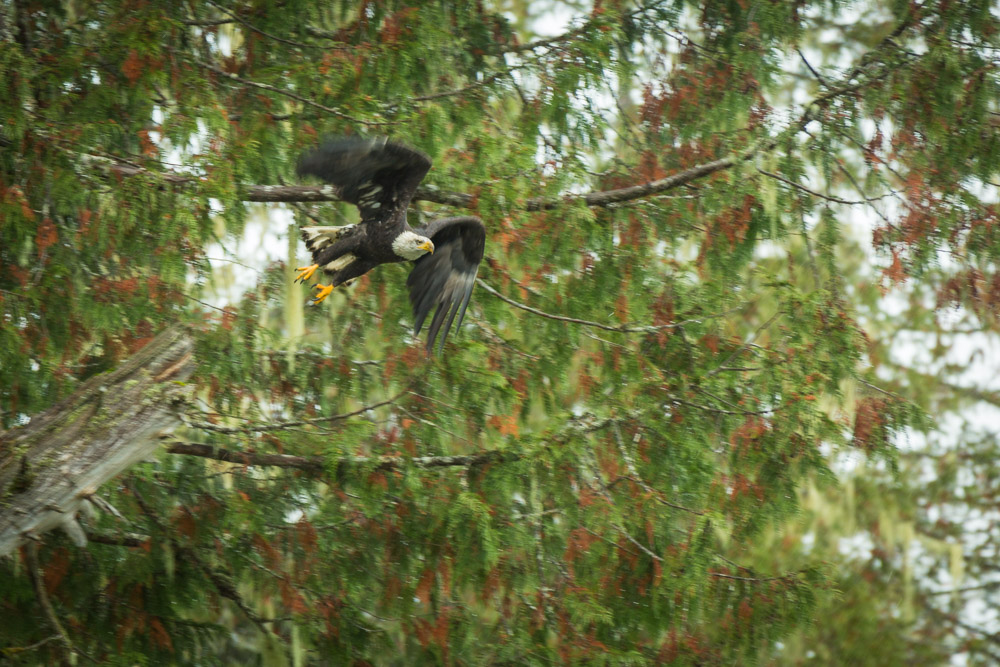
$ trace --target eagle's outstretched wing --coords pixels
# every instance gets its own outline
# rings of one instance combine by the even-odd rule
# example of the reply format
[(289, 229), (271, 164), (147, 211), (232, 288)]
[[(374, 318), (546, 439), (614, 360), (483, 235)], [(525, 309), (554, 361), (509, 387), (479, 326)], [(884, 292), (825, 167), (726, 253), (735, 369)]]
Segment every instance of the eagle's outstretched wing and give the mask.
[(474, 287), (479, 265), (484, 253), (485, 231), (483, 223), (476, 217), (460, 217), (437, 220), (416, 231), (432, 240), (436, 251), (417, 259), (407, 281), (415, 319), (415, 332), (419, 333), (428, 314), (436, 307), (436, 311), (430, 323), (426, 348), (430, 352), (443, 324), (444, 328), (440, 338), (439, 351), (443, 348), (447, 335), (456, 316), (460, 327)]
[(298, 175), (313, 175), (335, 186), (338, 197), (359, 207), (363, 222), (384, 222), (400, 210), (405, 210), (415, 190), (432, 165), (427, 155), (410, 147), (381, 138), (344, 137), (328, 140), (316, 148), (306, 151), (300, 158), (297, 169)]

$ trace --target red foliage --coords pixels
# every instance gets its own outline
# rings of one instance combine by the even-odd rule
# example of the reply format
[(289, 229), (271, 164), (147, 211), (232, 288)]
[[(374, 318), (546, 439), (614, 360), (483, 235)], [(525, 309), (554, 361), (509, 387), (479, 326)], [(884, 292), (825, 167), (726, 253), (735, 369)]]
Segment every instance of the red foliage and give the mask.
[(659, 164), (657, 154), (647, 149), (640, 157), (639, 163), (637, 167), (637, 173), (645, 182), (655, 181), (666, 177), (667, 173)]
[(52, 594), (64, 578), (69, 569), (70, 562), (68, 550), (60, 548), (53, 553), (51, 558), (45, 566), (43, 578), (46, 592)]
[(179, 516), (175, 519), (174, 524), (179, 534), (180, 534), (188, 538), (194, 537), (197, 529), (196, 523), (192, 515), (186, 511), (182, 511)]
[(730, 499), (735, 507), (736, 501), (745, 496), (752, 495), (759, 501), (763, 501), (764, 497), (764, 491), (762, 486), (752, 481), (744, 475), (740, 474), (736, 474), (732, 480), (732, 488), (730, 494)]
[(494, 566), (487, 574), (480, 592), (480, 599), (486, 601), (498, 590), (501, 576), (501, 570), (499, 566)]
[(156, 156), (159, 152), (156, 144), (149, 136), (149, 130), (143, 129), (138, 132), (140, 140), (142, 154), (148, 156)]
[(228, 306), (224, 309), (221, 324), (224, 330), (231, 331), (237, 315), (236, 309), (230, 306)]
[(619, 460), (617, 449), (612, 442), (608, 441), (596, 449), (596, 453), (599, 467), (609, 480), (615, 480), (619, 478), (621, 473), (621, 466)]
[(768, 432), (770, 427), (767, 421), (758, 416), (748, 416), (744, 422), (730, 437), (730, 442), (734, 449), (741, 452), (752, 448), (757, 449), (757, 443), (761, 437)]
[(720, 340), (718, 336), (714, 334), (707, 334), (698, 342), (702, 345), (709, 349), (714, 356), (718, 354)]
[(627, 322), (629, 313), (629, 305), (627, 291), (628, 288), (622, 290), (615, 304), (615, 315), (618, 320), (622, 322)]
[(282, 603), (285, 607), (294, 614), (305, 614), (310, 611), (310, 607), (300, 592), (286, 579), (283, 578), (278, 580)]
[(442, 593), (447, 599), (451, 595), (452, 577), (452, 561), (450, 557), (440, 559), (439, 564), (438, 573), (440, 580), (440, 585)]
[(488, 419), (488, 423), (502, 435), (512, 435), (516, 438), (519, 434), (519, 429), (515, 415), (494, 415)]
[(122, 71), (128, 80), (133, 84), (141, 77), (146, 66), (146, 59), (138, 54), (135, 49), (131, 49), (128, 56), (122, 65)]
[(629, 226), (620, 232), (620, 243), (622, 247), (638, 247), (643, 244), (643, 239), (647, 229), (644, 220), (640, 219), (639, 215), (633, 212), (629, 214)]
[(425, 604), (429, 603), (431, 594), (435, 579), (435, 571), (430, 567), (426, 567), (416, 588), (415, 595), (421, 602)]
[(866, 397), (860, 401), (856, 411), (852, 445), (870, 452), (883, 442), (874, 441), (874, 435), (880, 431), (885, 422), (884, 413), (887, 403), (885, 399), (874, 397)]
[(272, 569), (278, 569), (281, 567), (282, 555), (274, 546), (258, 533), (253, 536), (252, 543), (257, 551), (264, 557), (268, 565)]
[(9, 273), (20, 285), (21, 287), (25, 287), (28, 283), (31, 274), (25, 269), (12, 265), (7, 265), (2, 268)]
[(154, 645), (169, 650), (172, 654), (174, 651), (171, 638), (159, 618), (154, 616), (150, 620), (149, 624), (150, 634), (150, 638)]
[(717, 227), (724, 233), (731, 247), (744, 240), (748, 231), (753, 209), (757, 199), (748, 193), (744, 198), (741, 206), (731, 208), (716, 218)]
[(89, 209), (81, 209), (79, 216), (79, 228), (77, 234), (77, 240), (80, 240), (84, 236), (92, 235), (97, 229), (97, 227), (91, 228), (90, 223), (94, 213)]
[(316, 602), (315, 608), (319, 615), (325, 620), (326, 626), (326, 630), (325, 634), (329, 636), (339, 636), (340, 632), (340, 627), (332, 622), (340, 618), (340, 610), (344, 605), (336, 596), (325, 596)]
[(944, 283), (938, 293), (937, 306), (940, 308), (949, 305), (965, 305), (981, 316), (985, 315), (1000, 316), (1000, 273), (994, 274), (991, 278), (978, 269), (974, 268), (957, 274)]
[(582, 553), (588, 550), (593, 543), (599, 538), (582, 527), (572, 530), (567, 540), (567, 548), (563, 556), (572, 574), (572, 562)]
[(368, 483), (382, 490), (388, 489), (388, 481), (386, 475), (380, 471), (373, 471), (368, 478)]
[(40, 257), (47, 249), (58, 241), (58, 234), (55, 226), (50, 218), (46, 217), (39, 224), (36, 230), (36, 245)]
[(296, 539), (299, 545), (308, 556), (315, 553), (318, 542), (316, 529), (309, 521), (302, 519), (296, 524), (295, 531)]
[(745, 598), (741, 602), (738, 608), (738, 615), (741, 620), (746, 624), (752, 618), (753, 612), (752, 608), (749, 603)]
[(418, 8), (414, 7), (404, 7), (404, 8), (390, 15), (385, 21), (379, 36), (379, 42), (384, 45), (391, 45), (399, 41), (401, 36), (408, 36), (412, 31), (411, 27), (406, 23), (412, 16), (418, 12)]

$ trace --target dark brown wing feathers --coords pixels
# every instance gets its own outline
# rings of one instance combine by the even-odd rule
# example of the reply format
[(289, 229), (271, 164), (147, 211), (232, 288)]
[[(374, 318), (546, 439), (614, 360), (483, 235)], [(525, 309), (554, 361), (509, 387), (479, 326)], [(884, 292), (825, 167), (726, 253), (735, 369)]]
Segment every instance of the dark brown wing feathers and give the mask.
[(427, 351), (432, 350), (435, 339), (441, 334), (438, 351), (442, 350), (452, 324), (457, 316), (458, 320), (456, 327), (460, 327), (474, 287), (479, 264), (483, 256), (485, 241), (485, 229), (479, 218), (469, 217), (440, 219), (417, 231), (432, 240), (436, 251), (417, 260), (407, 280), (415, 319), (415, 330), (418, 335), (430, 311), (436, 308), (428, 330)]
[(427, 155), (410, 147), (380, 138), (367, 139), (355, 137), (329, 139), (316, 148), (306, 151), (299, 160), (297, 174), (315, 176), (333, 185), (341, 199), (357, 205), (365, 222), (386, 220), (398, 210), (405, 209), (418, 185), (430, 168), (431, 162)]

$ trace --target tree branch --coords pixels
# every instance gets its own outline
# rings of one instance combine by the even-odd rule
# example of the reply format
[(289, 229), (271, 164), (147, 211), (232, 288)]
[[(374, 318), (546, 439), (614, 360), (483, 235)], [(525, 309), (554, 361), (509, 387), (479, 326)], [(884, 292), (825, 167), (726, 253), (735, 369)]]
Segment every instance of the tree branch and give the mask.
[(758, 168), (757, 172), (793, 187), (812, 196), (836, 203), (847, 205), (864, 205), (893, 195), (891, 194), (880, 195), (875, 197), (867, 197), (863, 200), (847, 200), (815, 191), (784, 177), (779, 174), (774, 173)]
[[(552, 197), (536, 197), (527, 199), (521, 208), (526, 211), (550, 210), (560, 206), (581, 203), (587, 206), (604, 207), (661, 193), (681, 186), (720, 170), (727, 169), (750, 156), (725, 158), (687, 169), (679, 173), (648, 183), (611, 190)], [(295, 186), (249, 185), (243, 188), (243, 200), (257, 202), (304, 202), (341, 201), (331, 186)], [(425, 185), (418, 188), (414, 195), (414, 200), (425, 201), (462, 208), (472, 208), (476, 199), (470, 194), (439, 190)]]
[(645, 325), (637, 326), (623, 325), (613, 326), (586, 320), (548, 313), (516, 301), (505, 296), (477, 277), (477, 284), (491, 294), (511, 305), (536, 315), (549, 319), (588, 326), (610, 331), (624, 333), (650, 332), (679, 327), (688, 324), (702, 321), (706, 319), (721, 317), (738, 309), (732, 309), (723, 313), (710, 315), (700, 318), (694, 318), (663, 325)]
[[(430, 456), (408, 458), (391, 456), (371, 457), (343, 457), (335, 460), (333, 464), (339, 471), (351, 466), (358, 467), (372, 466), (381, 470), (396, 470), (409, 466), (427, 469), (435, 468), (480, 466), (495, 462), (511, 462), (521, 460), (526, 454), (512, 451), (488, 450), (477, 454)], [(331, 468), (329, 460), (319, 456), (302, 456), (235, 451), (203, 443), (175, 442), (167, 446), (168, 453), (198, 457), (246, 465), (270, 466), (300, 469), (313, 473), (318, 473)], [(571, 418), (566, 426), (550, 438), (554, 443), (562, 442), (573, 433), (589, 433), (608, 427), (619, 419), (610, 417), (594, 421), (592, 414)]]
[(87, 532), (87, 538), (89, 542), (112, 546), (137, 547), (142, 547), (150, 540), (149, 536), (135, 533), (125, 533), (118, 535), (111, 535), (91, 532)]
[(65, 400), (33, 418), (26, 426), (0, 434), (0, 554), (8, 554), (31, 535), (39, 535), (55, 527), (64, 527), (77, 543), (85, 542), (85, 535), (75, 520), (76, 513), (101, 485), (137, 462), (146, 458), (160, 446), (160, 436), (180, 423), (178, 409), (193, 389), (184, 383), (194, 369), (193, 342), (185, 328), (177, 326), (162, 333), (113, 372), (94, 376)]
[[(230, 450), (203, 443), (175, 442), (168, 445), (167, 453), (199, 457), (251, 466), (268, 466), (298, 469), (319, 474), (330, 467), (325, 458), (320, 456), (301, 456), (247, 452)], [(335, 460), (334, 464), (339, 472), (349, 467), (364, 467), (371, 466), (379, 470), (395, 470), (410, 466), (418, 468), (472, 467), (494, 462), (514, 461), (522, 458), (522, 454), (492, 450), (472, 455), (432, 456), (407, 458), (391, 456), (371, 457), (345, 457)]]
[(47, 594), (38, 559), (38, 547), (36, 541), (30, 540), (26, 547), (26, 552), (30, 577), (34, 586), (35, 593), (49, 623), (59, 636), (67, 654), (67, 658), (72, 664), (74, 655), (81, 655), (92, 662), (96, 662), (89, 656), (77, 648), (62, 625)]
[(325, 417), (246, 427), (225, 427), (205, 422), (195, 422), (188, 424), (190, 427), (223, 434), (256, 433), (280, 430), (300, 426), (327, 423), (343, 420), (386, 405), (393, 403), (409, 392), (405, 390), (390, 398), (358, 409), (351, 412)]

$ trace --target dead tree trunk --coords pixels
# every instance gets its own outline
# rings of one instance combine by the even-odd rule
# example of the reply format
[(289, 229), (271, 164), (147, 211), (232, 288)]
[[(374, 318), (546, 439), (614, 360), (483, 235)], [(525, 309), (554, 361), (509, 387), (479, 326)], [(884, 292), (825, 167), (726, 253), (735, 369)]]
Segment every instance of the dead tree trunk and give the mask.
[(192, 338), (184, 328), (177, 326), (162, 333), (115, 371), (92, 377), (68, 398), (33, 419), (25, 426), (0, 434), (0, 557), (13, 552), (21, 543), (55, 527), (63, 527), (79, 545), (87, 540), (75, 517), (83, 502), (92, 496), (100, 486), (155, 451), (161, 435), (180, 424), (179, 409), (192, 389), (184, 383), (194, 370)]

